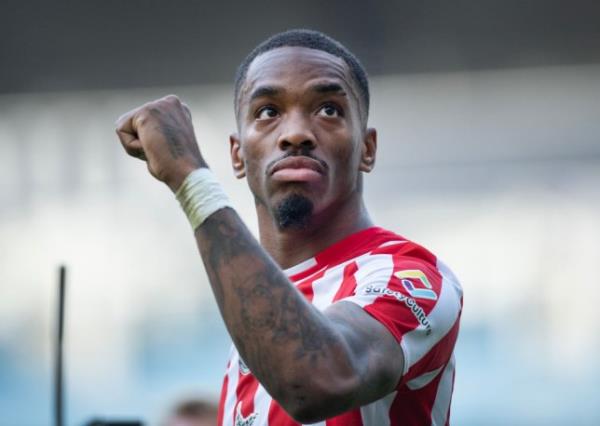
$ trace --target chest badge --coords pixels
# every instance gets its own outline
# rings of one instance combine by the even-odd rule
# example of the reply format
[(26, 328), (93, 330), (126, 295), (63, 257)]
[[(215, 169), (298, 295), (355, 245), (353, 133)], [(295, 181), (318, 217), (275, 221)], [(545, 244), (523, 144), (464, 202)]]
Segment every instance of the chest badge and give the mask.
[(235, 419), (235, 426), (253, 426), (258, 414), (257, 412), (253, 412), (248, 415), (249, 416), (244, 417), (241, 412), (242, 402), (240, 401), (237, 407)]

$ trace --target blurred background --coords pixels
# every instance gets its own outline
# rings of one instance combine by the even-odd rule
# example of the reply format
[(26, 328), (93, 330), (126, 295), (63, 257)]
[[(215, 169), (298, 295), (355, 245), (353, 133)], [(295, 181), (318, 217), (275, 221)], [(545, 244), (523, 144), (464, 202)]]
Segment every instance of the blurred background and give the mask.
[(253, 203), (244, 182), (233, 179), (228, 158), (228, 135), (235, 129), (231, 84), (236, 66), (254, 46), (272, 33), (299, 26), (321, 30), (343, 42), (361, 59), (371, 76), (372, 106), (370, 124), (380, 130), (377, 168), (366, 180), (366, 201), (376, 222), (430, 248), (456, 272), (465, 290), (463, 319), (456, 351), (458, 364), (451, 418), (454, 425), (600, 425), (600, 322), (598, 269), (600, 262), (600, 3), (593, 1), (390, 1), (216, 2), (104, 1), (76, 2), (3, 2), (0, 8), (0, 426), (50, 425), (52, 416), (52, 354), (59, 263), (68, 265), (68, 285), (65, 338), (67, 425), (81, 425), (94, 417), (142, 420), (155, 425), (177, 398), (191, 394), (217, 401), (230, 341), (215, 305), (189, 226), (168, 188), (149, 177), (144, 164), (125, 156), (114, 133), (114, 121), (122, 113), (152, 99), (174, 92), (192, 107), (196, 132), (206, 158), (252, 231), (257, 232)]

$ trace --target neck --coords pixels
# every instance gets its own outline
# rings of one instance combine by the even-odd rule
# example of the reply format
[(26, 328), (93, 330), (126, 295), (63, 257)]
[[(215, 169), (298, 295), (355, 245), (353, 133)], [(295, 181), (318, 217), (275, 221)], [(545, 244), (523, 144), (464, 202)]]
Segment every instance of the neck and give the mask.
[(301, 229), (279, 229), (271, 213), (266, 211), (263, 205), (257, 205), (257, 209), (259, 225), (259, 234), (261, 244), (280, 266), (286, 269), (314, 256), (332, 244), (354, 233), (373, 226), (361, 196), (357, 194), (340, 205), (331, 206), (327, 210), (314, 215), (307, 226)]

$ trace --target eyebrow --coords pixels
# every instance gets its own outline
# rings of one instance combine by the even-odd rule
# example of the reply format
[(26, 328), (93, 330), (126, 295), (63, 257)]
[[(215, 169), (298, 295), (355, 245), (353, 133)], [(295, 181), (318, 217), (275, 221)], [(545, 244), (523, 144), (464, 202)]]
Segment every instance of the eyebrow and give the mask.
[(273, 86), (260, 86), (253, 91), (250, 96), (249, 101), (250, 102), (258, 98), (265, 97), (272, 97), (276, 96), (281, 93), (282, 90), (280, 88)]
[[(346, 96), (346, 92), (340, 84), (331, 82), (333, 83), (318, 83), (311, 87), (311, 91), (321, 94), (330, 94), (334, 93), (342, 96)], [(283, 91), (282, 89), (276, 86), (260, 86), (251, 93), (249, 98), (249, 102), (251, 102), (258, 98), (265, 97), (274, 97), (280, 95)]]
[(314, 91), (321, 94), (327, 94), (334, 93), (338, 94), (342, 96), (346, 96), (346, 92), (340, 84), (336, 83), (322, 83), (314, 85), (311, 89)]

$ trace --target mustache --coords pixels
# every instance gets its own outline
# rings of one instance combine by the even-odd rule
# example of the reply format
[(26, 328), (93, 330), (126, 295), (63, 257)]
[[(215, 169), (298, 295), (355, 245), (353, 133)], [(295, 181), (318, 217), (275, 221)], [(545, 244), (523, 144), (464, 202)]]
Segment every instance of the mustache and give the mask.
[(266, 169), (265, 173), (268, 175), (276, 163), (286, 158), (293, 157), (306, 157), (318, 162), (326, 173), (329, 168), (328, 164), (323, 160), (313, 155), (309, 152), (295, 153), (291, 152), (280, 157), (268, 163)]

